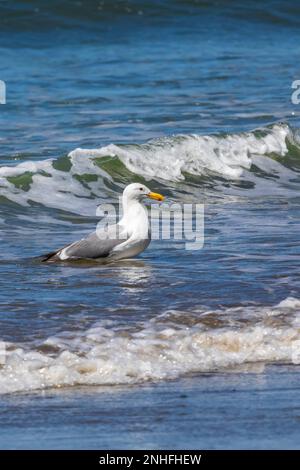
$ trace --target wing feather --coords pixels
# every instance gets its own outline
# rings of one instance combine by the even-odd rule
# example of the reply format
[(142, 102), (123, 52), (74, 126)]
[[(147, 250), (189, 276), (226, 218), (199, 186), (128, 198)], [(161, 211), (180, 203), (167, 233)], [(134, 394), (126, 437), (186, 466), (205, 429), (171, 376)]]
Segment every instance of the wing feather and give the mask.
[[(44, 257), (43, 261), (47, 261), (63, 259), (91, 259), (104, 258), (110, 255), (111, 251), (118, 245), (124, 243), (129, 236), (123, 234), (123, 235), (116, 239), (116, 226), (110, 226), (107, 232), (94, 232), (82, 239), (64, 247), (57, 251), (49, 254)], [(105, 234), (102, 238), (101, 235)]]

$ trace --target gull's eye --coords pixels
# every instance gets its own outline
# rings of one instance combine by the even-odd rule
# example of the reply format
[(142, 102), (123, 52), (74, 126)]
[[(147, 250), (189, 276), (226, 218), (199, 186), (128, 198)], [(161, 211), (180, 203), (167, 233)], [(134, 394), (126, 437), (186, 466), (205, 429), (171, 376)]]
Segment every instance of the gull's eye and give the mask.
[(142, 187), (138, 188), (141, 190), (139, 191), (143, 191), (143, 188)]

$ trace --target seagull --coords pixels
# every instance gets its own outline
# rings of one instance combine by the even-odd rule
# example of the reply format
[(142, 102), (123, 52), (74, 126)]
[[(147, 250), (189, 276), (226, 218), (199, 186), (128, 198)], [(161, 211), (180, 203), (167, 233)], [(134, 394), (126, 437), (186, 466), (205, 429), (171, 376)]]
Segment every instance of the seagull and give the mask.
[(122, 195), (123, 215), (122, 219), (116, 224), (110, 225), (99, 229), (82, 239), (66, 246), (54, 252), (49, 253), (44, 256), (42, 262), (48, 262), (87, 259), (100, 260), (104, 259), (109, 260), (117, 260), (131, 258), (143, 252), (148, 246), (151, 240), (151, 233), (149, 223), (147, 210), (143, 203), (145, 196), (161, 202), (165, 197), (158, 193), (152, 192), (147, 186), (137, 183), (132, 183), (125, 188)]

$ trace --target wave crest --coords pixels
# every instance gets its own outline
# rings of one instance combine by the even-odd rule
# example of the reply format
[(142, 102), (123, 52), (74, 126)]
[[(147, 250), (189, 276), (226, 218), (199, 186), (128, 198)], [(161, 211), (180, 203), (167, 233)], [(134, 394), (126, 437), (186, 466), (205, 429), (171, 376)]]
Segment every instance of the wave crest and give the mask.
[(295, 179), (299, 164), (300, 149), (298, 143), (298, 134), (285, 124), (277, 124), (267, 128), (246, 133), (223, 135), (180, 135), (153, 140), (147, 143), (138, 145), (110, 145), (96, 149), (75, 149), (67, 156), (53, 160), (47, 160), (34, 162), (28, 161), (18, 165), (0, 168), (0, 195), (21, 205), (28, 205), (33, 202), (77, 213), (91, 214), (90, 199), (105, 200), (109, 197), (115, 197), (114, 191), (120, 191), (122, 186), (138, 177), (147, 181), (154, 180), (163, 185), (185, 183), (185, 192), (191, 178), (198, 178), (199, 187), (214, 186), (216, 191), (222, 191), (220, 180), (226, 181), (225, 187), (237, 190), (240, 181), (247, 180), (252, 184), (240, 187), (244, 192), (256, 186), (262, 191), (261, 179), (264, 181), (264, 191), (278, 190), (276, 184), (281, 179), (284, 184)]
[(222, 311), (196, 310), (192, 312), (169, 311), (149, 321), (129, 327), (116, 327), (108, 322), (98, 323), (85, 332), (67, 332), (58, 336), (49, 338), (40, 345), (30, 345), (25, 349), (16, 344), (8, 344), (6, 362), (0, 371), (0, 393), (8, 393), (65, 386), (135, 384), (147, 381), (171, 379), (190, 373), (225, 371), (229, 368), (246, 367), (250, 364), (289, 363), (300, 364), (299, 299), (289, 298), (274, 307), (246, 307), (232, 308)]

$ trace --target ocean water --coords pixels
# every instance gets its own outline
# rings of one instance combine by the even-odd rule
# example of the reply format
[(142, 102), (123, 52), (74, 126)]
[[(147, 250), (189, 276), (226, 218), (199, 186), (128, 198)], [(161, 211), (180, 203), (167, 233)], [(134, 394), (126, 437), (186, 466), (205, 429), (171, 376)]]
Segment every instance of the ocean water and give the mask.
[[(300, 107), (291, 102), (292, 82), (300, 78), (299, 61), (300, 7), (296, 1), (245, 2), (180, 0), (142, 1), (0, 1), (0, 79), (7, 83), (6, 105), (0, 105), (0, 342), (6, 361), (0, 368), (1, 448), (160, 448), (283, 448), (299, 447), (300, 293), (299, 259)], [(104, 266), (95, 263), (50, 265), (39, 262), (38, 256), (77, 239), (95, 229), (97, 205), (104, 202), (116, 202), (125, 185), (140, 180), (175, 203), (205, 203), (205, 242), (202, 250), (186, 250), (183, 241), (157, 240), (138, 258)]]

